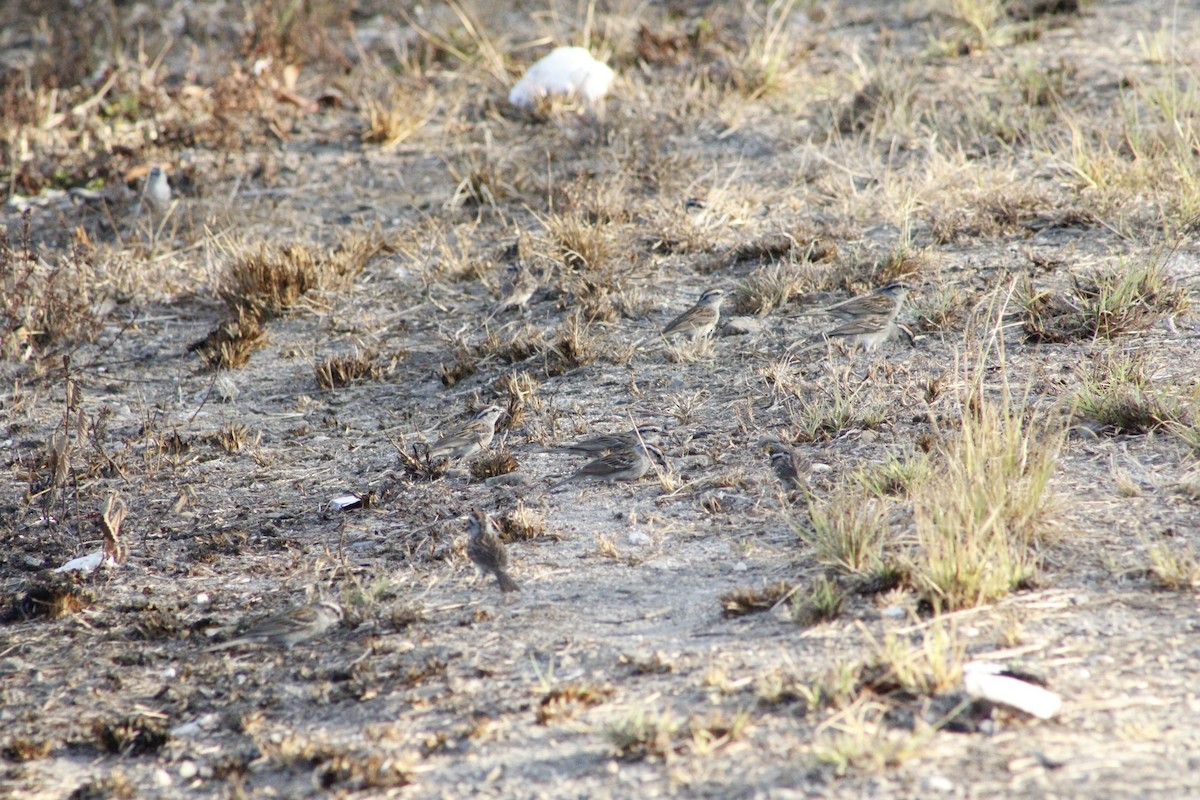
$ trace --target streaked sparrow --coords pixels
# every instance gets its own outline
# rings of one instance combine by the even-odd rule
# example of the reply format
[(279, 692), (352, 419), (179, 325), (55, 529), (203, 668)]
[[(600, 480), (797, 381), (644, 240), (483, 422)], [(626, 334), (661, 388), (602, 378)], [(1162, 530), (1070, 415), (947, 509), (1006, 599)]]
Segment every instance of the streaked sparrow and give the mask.
[(871, 317), (884, 317), (891, 321), (897, 316), (907, 295), (913, 287), (903, 282), (892, 282), (868, 294), (852, 298), (822, 309), (808, 313), (823, 313), (845, 322)]
[(598, 456), (618, 450), (632, 448), (640, 442), (653, 442), (664, 432), (660, 426), (648, 424), (638, 426), (633, 431), (600, 435), (572, 443), (546, 449), (550, 452), (559, 452), (590, 456)]
[(485, 574), (494, 575), (501, 591), (505, 593), (520, 590), (519, 586), (508, 574), (510, 559), (507, 549), (499, 537), (494, 524), (486, 513), (474, 509), (468, 518), (468, 540), (466, 549), (469, 559)]
[(577, 480), (591, 478), (610, 483), (617, 481), (634, 481), (644, 476), (656, 462), (665, 467), (666, 461), (664, 454), (658, 447), (645, 442), (631, 447), (616, 450), (589, 462), (576, 472), (555, 484), (553, 488)]
[(719, 319), (721, 304), (725, 295), (722, 289), (709, 289), (702, 294), (696, 304), (676, 318), (663, 329), (662, 333), (664, 337), (680, 336), (689, 340), (694, 340), (707, 336), (712, 333)]
[(783, 487), (789, 491), (793, 491), (806, 489), (808, 485), (808, 476), (811, 470), (811, 463), (795, 449), (773, 437), (762, 442), (770, 457), (772, 466)]
[(307, 641), (318, 636), (341, 622), (344, 614), (343, 609), (335, 602), (324, 600), (294, 608), (259, 620), (239, 636), (207, 648), (208, 653), (248, 644), (269, 644), (290, 649), (297, 644)]
[(496, 421), (505, 413), (504, 408), (494, 405), (489, 405), (481, 410), (467, 423), (447, 433), (429, 447), (429, 456), (431, 460), (462, 458), (470, 457), (489, 445), (494, 438)]
[(526, 306), (539, 285), (538, 280), (522, 261), (509, 265), (506, 277), (501, 287), (501, 297), (493, 306), (489, 313), (489, 319), (501, 313), (510, 308), (518, 308), (523, 315), (526, 310)]
[(148, 206), (155, 214), (160, 215), (164, 213), (170, 205), (172, 194), (166, 171), (159, 166), (152, 166), (144, 182), (142, 194), (143, 207)]

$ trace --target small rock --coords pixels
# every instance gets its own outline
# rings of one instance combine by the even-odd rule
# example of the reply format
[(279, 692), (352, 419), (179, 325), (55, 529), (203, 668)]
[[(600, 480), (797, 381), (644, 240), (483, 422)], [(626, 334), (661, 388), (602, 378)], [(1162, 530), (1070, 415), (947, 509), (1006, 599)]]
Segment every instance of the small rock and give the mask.
[(955, 787), (952, 781), (945, 777), (940, 775), (933, 775), (925, 778), (922, 782), (924, 788), (928, 791), (943, 793), (949, 793), (954, 791)]
[(723, 336), (733, 336), (757, 334), (763, 330), (763, 324), (758, 318), (750, 316), (735, 316), (727, 319), (720, 329)]
[(178, 772), (180, 779), (185, 780), (189, 780), (197, 775), (198, 769), (194, 762), (186, 760), (179, 765)]
[(733, 567), (733, 572), (747, 572), (748, 568), (744, 561), (740, 561), (735, 563)]
[(893, 605), (882, 609), (881, 614), (884, 617), (891, 619), (904, 619), (906, 615), (906, 609), (901, 606)]
[(159, 787), (167, 787), (172, 785), (173, 781), (169, 774), (164, 769), (160, 768), (154, 771), (153, 778), (155, 785)]
[(642, 531), (633, 530), (627, 534), (627, 540), (630, 545), (635, 546), (641, 546), (649, 544), (651, 540), (649, 535)]
[(205, 592), (199, 592), (194, 599), (194, 603), (197, 605), (207, 605), (210, 601), (210, 596)]
[(505, 486), (525, 486), (529, 484), (530, 480), (529, 476), (521, 472), (511, 472), (490, 477), (485, 480), (485, 485), (490, 487)]

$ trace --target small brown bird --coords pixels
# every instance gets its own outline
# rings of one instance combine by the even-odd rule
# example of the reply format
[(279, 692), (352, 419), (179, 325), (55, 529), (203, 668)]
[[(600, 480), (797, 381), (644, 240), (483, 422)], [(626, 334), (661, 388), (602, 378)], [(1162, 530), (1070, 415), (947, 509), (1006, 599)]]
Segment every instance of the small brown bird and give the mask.
[(811, 464), (796, 450), (778, 439), (772, 437), (763, 441), (762, 445), (767, 451), (771, 460), (772, 467), (784, 488), (789, 491), (797, 491), (806, 489), (808, 485), (808, 476), (811, 470)]
[(501, 287), (501, 297), (493, 306), (489, 314), (489, 319), (501, 313), (510, 308), (518, 308), (523, 315), (528, 303), (539, 286), (538, 279), (523, 262), (517, 262), (508, 267), (506, 278)]
[(605, 434), (548, 449), (548, 452), (560, 452), (591, 456), (598, 456), (618, 450), (631, 448), (641, 442), (651, 442), (664, 432), (660, 426), (648, 424), (638, 426), (634, 430), (622, 433)]
[(496, 532), (495, 525), (487, 514), (474, 509), (468, 519), (468, 534), (467, 553), (469, 558), (483, 573), (494, 575), (502, 592), (520, 591), (520, 587), (508, 574), (510, 559), (508, 551)]
[(297, 644), (307, 641), (318, 636), (342, 621), (344, 610), (335, 602), (322, 600), (312, 604), (298, 607), (261, 619), (239, 636), (207, 648), (208, 653), (247, 644), (270, 644), (290, 649)]
[(481, 410), (467, 423), (449, 432), (429, 447), (429, 455), (432, 460), (470, 457), (489, 445), (493, 440), (495, 432), (495, 424), (505, 412), (500, 406), (490, 405)]
[(726, 292), (720, 289), (709, 289), (702, 294), (696, 304), (669, 323), (662, 332), (663, 337), (680, 336), (689, 340), (694, 340), (707, 336), (713, 332), (720, 316), (720, 307)]
[(823, 334), (826, 339), (841, 339), (851, 346), (861, 348), (866, 351), (873, 350), (882, 344), (902, 333), (908, 338), (910, 345), (914, 343), (913, 335), (906, 327), (898, 323), (892, 318), (881, 315), (871, 315), (849, 321)]
[(650, 444), (642, 443), (635, 446), (616, 450), (589, 462), (573, 474), (556, 483), (553, 489), (566, 483), (586, 478), (597, 479), (607, 483), (638, 480), (646, 474), (656, 462), (665, 467), (666, 461), (664, 454), (659, 448)]
[(828, 307), (807, 313), (824, 313), (844, 322), (849, 322), (871, 317), (882, 317), (890, 321), (895, 319), (899, 312), (907, 295), (913, 289), (909, 284), (902, 282), (892, 282), (868, 294), (851, 298)]

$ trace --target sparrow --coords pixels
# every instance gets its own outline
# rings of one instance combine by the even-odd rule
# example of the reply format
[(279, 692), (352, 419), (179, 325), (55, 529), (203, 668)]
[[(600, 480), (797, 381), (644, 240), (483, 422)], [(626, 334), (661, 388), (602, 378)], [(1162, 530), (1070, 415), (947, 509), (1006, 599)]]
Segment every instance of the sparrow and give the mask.
[(239, 636), (207, 648), (205, 652), (213, 652), (247, 644), (272, 644), (289, 650), (295, 645), (316, 637), (342, 621), (344, 612), (338, 603), (324, 600), (298, 607), (261, 619)]
[(470, 421), (446, 434), (429, 447), (429, 456), (431, 460), (462, 458), (470, 457), (489, 445), (493, 440), (495, 432), (495, 424), (505, 412), (500, 406), (489, 405), (478, 412)]
[(811, 465), (806, 458), (796, 450), (778, 439), (772, 438), (763, 441), (763, 445), (770, 457), (772, 466), (783, 487), (789, 491), (795, 491), (807, 489), (807, 477), (811, 469)]
[(518, 262), (508, 266), (507, 275), (501, 287), (501, 298), (493, 306), (489, 314), (488, 319), (501, 313), (510, 308), (518, 307), (523, 315), (527, 304), (538, 287), (538, 280), (523, 262)]
[(497, 534), (494, 523), (486, 513), (474, 509), (468, 519), (468, 541), (466, 549), (469, 558), (483, 573), (494, 575), (502, 592), (520, 591), (520, 587), (508, 574), (510, 559), (507, 549)]
[(895, 322), (893, 317), (882, 315), (869, 315), (849, 321), (825, 333), (825, 339), (841, 339), (851, 346), (861, 348), (866, 351), (870, 351), (899, 334), (904, 333), (911, 344), (915, 343), (912, 334), (906, 327)]
[(634, 430), (622, 433), (604, 434), (576, 442), (546, 449), (549, 452), (556, 452), (590, 456), (598, 456), (619, 450), (632, 448), (640, 442), (655, 440), (663, 433), (663, 428), (650, 424), (638, 425)]
[(155, 214), (160, 215), (166, 211), (170, 204), (172, 194), (166, 171), (159, 166), (152, 166), (144, 182), (142, 194), (143, 207), (148, 206)]
[(719, 318), (720, 308), (725, 292), (720, 289), (709, 289), (702, 294), (696, 304), (676, 318), (662, 330), (663, 337), (681, 336), (689, 340), (695, 340), (709, 335), (714, 330)]
[(913, 287), (903, 282), (892, 282), (869, 294), (851, 298), (833, 305), (810, 313), (824, 313), (844, 322), (849, 322), (869, 317), (886, 317), (889, 321), (894, 319), (898, 314), (907, 295)]
[(632, 481), (643, 477), (651, 468), (655, 460), (665, 468), (666, 462), (663, 452), (654, 445), (643, 443), (630, 447), (616, 450), (589, 462), (576, 472), (555, 484), (552, 489), (569, 482), (585, 478), (594, 478), (609, 483), (617, 481)]

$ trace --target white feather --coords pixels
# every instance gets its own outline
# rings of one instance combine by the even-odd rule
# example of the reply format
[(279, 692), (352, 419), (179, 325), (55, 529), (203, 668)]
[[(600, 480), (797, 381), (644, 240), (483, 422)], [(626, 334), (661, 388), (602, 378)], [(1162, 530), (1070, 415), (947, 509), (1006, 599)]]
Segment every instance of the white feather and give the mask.
[(614, 76), (613, 70), (595, 59), (586, 49), (579, 47), (561, 47), (554, 50), (531, 66), (519, 82), (514, 86), (509, 95), (509, 101), (514, 105), (527, 108), (543, 97), (574, 94), (594, 106), (607, 94)]

